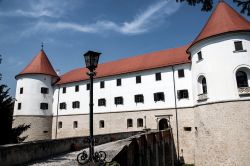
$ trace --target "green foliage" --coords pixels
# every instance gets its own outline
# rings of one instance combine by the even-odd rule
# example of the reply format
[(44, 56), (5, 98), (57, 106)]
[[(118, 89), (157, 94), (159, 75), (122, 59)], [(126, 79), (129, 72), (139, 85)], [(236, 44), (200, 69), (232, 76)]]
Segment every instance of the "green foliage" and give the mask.
[(0, 138), (0, 144), (17, 143), (19, 143), (23, 141), (28, 137), (26, 136), (21, 137), (20, 135), (29, 128), (30, 128), (30, 125), (27, 125), (23, 124), (17, 127), (12, 129), (13, 116), (14, 100), (9, 94), (9, 90), (6, 85), (0, 85), (0, 131), (3, 133)]
[[(202, 5), (201, 10), (204, 11), (211, 11), (213, 7), (213, 0), (176, 0), (176, 2), (187, 2), (188, 4), (189, 5), (194, 6), (200, 4)], [(237, 4), (237, 6), (241, 8), (241, 13), (245, 14), (246, 12), (247, 16), (250, 16), (250, 0), (233, 0), (233, 2)]]

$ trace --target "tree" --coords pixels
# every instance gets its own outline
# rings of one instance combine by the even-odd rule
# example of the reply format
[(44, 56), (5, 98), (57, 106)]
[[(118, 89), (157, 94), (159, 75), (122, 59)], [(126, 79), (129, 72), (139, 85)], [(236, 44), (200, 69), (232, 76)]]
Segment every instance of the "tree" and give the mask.
[[(213, 7), (213, 0), (175, 0), (178, 2), (187, 2), (189, 5), (194, 6), (198, 4), (201, 4), (202, 6), (201, 10), (204, 11), (211, 11)], [(233, 0), (233, 2), (237, 4), (237, 6), (241, 8), (241, 13), (245, 14), (246, 13), (249, 17), (250, 15), (250, 0)]]
[[(9, 94), (9, 90), (6, 85), (0, 84), (0, 130), (2, 133), (0, 137), (0, 145), (4, 144), (13, 143), (18, 143), (23, 141), (29, 136), (25, 136), (21, 137), (20, 135), (29, 128), (30, 128), (30, 125), (28, 125), (22, 124), (15, 128), (12, 128), (13, 116), (14, 100)], [(0, 65), (2, 61), (2, 55), (0, 55)], [(0, 81), (2, 78), (2, 76), (0, 72)]]
[(0, 131), (4, 134), (1, 134), (0, 140), (0, 144), (17, 143), (19, 143), (25, 140), (28, 136), (25, 136), (21, 137), (20, 135), (29, 128), (30, 128), (30, 125), (28, 125), (22, 124), (15, 128), (12, 128), (13, 116), (14, 100), (9, 94), (9, 90), (6, 85), (0, 85)]

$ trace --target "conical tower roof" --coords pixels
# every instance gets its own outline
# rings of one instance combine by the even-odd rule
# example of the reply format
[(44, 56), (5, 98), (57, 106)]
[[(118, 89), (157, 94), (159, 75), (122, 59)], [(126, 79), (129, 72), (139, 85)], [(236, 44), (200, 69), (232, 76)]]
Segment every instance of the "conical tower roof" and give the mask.
[(23, 71), (19, 73), (16, 77), (21, 76), (19, 75), (32, 74), (42, 74), (49, 75), (54, 77), (58, 77), (58, 76), (52, 66), (46, 54), (43, 49), (35, 56), (35, 57), (31, 62), (31, 63), (26, 66), (23, 70)]
[(213, 12), (205, 25), (202, 30), (196, 38), (192, 43), (188, 49), (192, 47), (193, 45), (202, 40), (218, 35), (231, 32), (242, 31), (250, 31), (250, 22), (248, 21), (238, 13), (231, 7), (226, 3), (224, 1), (220, 1)]

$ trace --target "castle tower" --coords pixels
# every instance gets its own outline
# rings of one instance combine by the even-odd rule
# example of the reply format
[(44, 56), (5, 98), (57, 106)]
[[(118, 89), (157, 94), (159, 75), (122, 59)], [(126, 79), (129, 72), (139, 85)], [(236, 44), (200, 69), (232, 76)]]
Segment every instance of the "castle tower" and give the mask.
[(24, 123), (27, 124), (31, 124), (31, 127), (22, 135), (28, 135), (28, 138), (24, 141), (36, 140), (49, 139), (51, 138), (52, 116), (53, 88), (52, 85), (58, 80), (58, 76), (52, 66), (50, 62), (43, 49), (42, 49), (31, 62), (23, 71), (16, 76), (17, 83), (16, 90), (16, 100), (14, 110), (14, 119), (13, 125), (14, 127)]
[(250, 29), (250, 23), (227, 4), (222, 1), (219, 2), (209, 19), (200, 33), (192, 43), (187, 51), (190, 55), (192, 65), (191, 68), (192, 73), (193, 95), (195, 106), (194, 114), (196, 130), (195, 165), (248, 165), (250, 161), (249, 155), (250, 153), (250, 138), (249, 131), (250, 125), (249, 121), (250, 113)]

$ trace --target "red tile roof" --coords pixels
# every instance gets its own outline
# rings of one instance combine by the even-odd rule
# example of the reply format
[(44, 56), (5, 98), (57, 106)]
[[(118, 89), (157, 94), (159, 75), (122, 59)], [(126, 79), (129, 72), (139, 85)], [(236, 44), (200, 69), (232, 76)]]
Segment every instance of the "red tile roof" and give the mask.
[(226, 3), (224, 1), (220, 1), (213, 12), (205, 25), (202, 30), (196, 38), (192, 43), (188, 49), (198, 42), (213, 36), (230, 32), (241, 31), (250, 31), (250, 22), (249, 22)]
[[(116, 75), (133, 72), (151, 69), (169, 66), (173, 65), (180, 64), (190, 63), (186, 50), (189, 46), (183, 46), (183, 47), (165, 50), (160, 51), (147, 54), (143, 55), (136, 56), (111, 62), (100, 64), (98, 65), (96, 78), (97, 78)], [(56, 84), (63, 84), (67, 83), (80, 81), (89, 79), (89, 77), (85, 73), (89, 70), (85, 68), (79, 68), (74, 70), (73, 70), (62, 75), (60, 81)]]
[(52, 66), (48, 58), (43, 50), (41, 50), (33, 60), (32, 60), (30, 64), (23, 69), (24, 70), (15, 77), (17, 77), (21, 75), (30, 74), (43, 74), (52, 76), (57, 77), (59, 77), (58, 76)]

